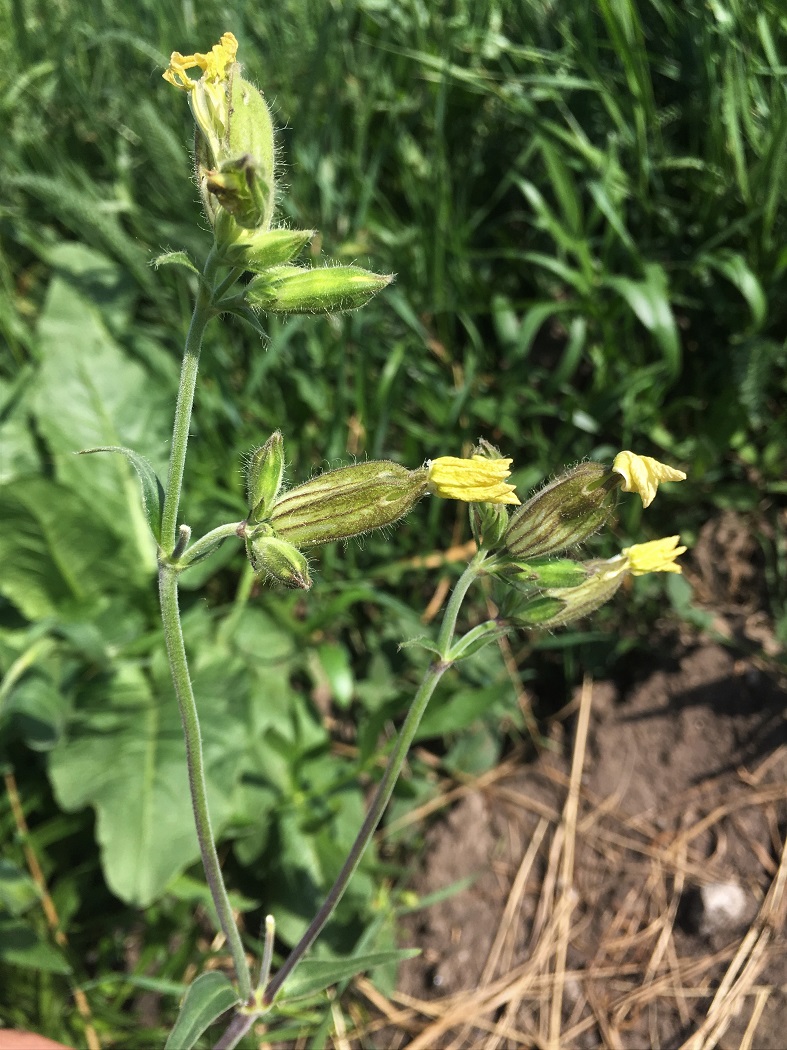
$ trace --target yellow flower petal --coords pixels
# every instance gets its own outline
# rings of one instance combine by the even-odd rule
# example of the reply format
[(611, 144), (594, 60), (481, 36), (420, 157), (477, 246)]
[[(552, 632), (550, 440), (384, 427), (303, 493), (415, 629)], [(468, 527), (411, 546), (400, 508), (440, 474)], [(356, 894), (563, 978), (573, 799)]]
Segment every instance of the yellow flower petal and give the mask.
[(686, 473), (661, 463), (650, 457), (637, 455), (629, 451), (622, 451), (616, 456), (611, 469), (623, 477), (622, 491), (627, 492), (635, 492), (639, 494), (646, 509), (653, 502), (660, 482), (686, 480)]
[(636, 545), (623, 549), (622, 554), (626, 558), (628, 571), (633, 575), (637, 576), (653, 572), (661, 572), (682, 573), (682, 567), (675, 563), (675, 559), (688, 549), (684, 546), (676, 546), (681, 538), (677, 535)]
[(490, 459), (475, 454), (469, 459), (450, 457), (440, 457), (427, 463), (430, 490), (438, 496), (470, 502), (484, 502), (519, 505), (520, 501), (515, 494), (515, 487), (504, 480), (510, 475), (511, 458)]
[(164, 79), (175, 86), (188, 91), (192, 91), (198, 82), (189, 77), (187, 71), (195, 67), (203, 71), (202, 80), (217, 83), (227, 79), (229, 68), (235, 60), (239, 44), (233, 34), (228, 32), (223, 35), (220, 41), (207, 54), (197, 53), (185, 56), (178, 52), (172, 52), (170, 60), (170, 65), (163, 75)]

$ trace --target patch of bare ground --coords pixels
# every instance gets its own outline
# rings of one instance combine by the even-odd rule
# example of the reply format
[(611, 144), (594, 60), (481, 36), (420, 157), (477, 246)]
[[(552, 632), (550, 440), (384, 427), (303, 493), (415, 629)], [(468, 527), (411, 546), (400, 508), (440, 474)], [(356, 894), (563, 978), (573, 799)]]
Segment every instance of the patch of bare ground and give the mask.
[[(706, 529), (696, 549), (692, 582), (696, 593), (714, 613), (714, 641), (686, 633), (665, 651), (655, 642), (651, 666), (642, 667), (639, 683), (623, 694), (613, 682), (584, 682), (568, 722), (552, 726), (554, 748), (525, 765), (516, 755), (482, 778), (446, 786), (444, 816), (429, 831), (424, 859), (414, 887), (423, 897), (467, 879), (467, 887), (408, 919), (400, 943), (421, 947), (421, 956), (403, 965), (397, 993), (388, 1001), (365, 979), (356, 982), (355, 1030), (344, 1033), (340, 1045), (391, 1050), (542, 1048), (565, 1050), (588, 1048), (780, 1049), (787, 1045), (787, 958), (785, 936), (787, 905), (787, 694), (776, 642), (761, 609), (758, 576), (745, 522), (726, 514)], [(737, 649), (719, 643), (719, 635), (736, 640)]]

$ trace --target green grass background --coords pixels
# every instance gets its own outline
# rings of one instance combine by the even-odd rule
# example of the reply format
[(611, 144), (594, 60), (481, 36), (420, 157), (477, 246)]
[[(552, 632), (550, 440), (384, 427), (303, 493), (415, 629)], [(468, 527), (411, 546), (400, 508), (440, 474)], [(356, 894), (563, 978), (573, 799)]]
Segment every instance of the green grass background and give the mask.
[[(312, 253), (396, 274), (396, 283), (363, 311), (343, 317), (266, 320), (267, 344), (233, 320), (213, 324), (206, 339), (182, 512), (197, 533), (243, 515), (242, 458), (278, 427), (285, 435), (290, 481), (354, 458), (390, 457), (414, 467), (430, 456), (463, 453), (482, 436), (512, 457), (522, 493), (571, 462), (631, 448), (687, 469), (689, 482), (666, 490), (643, 518), (634, 498), (624, 502), (616, 532), (589, 545), (594, 552), (677, 531), (690, 543), (718, 509), (737, 508), (757, 527), (787, 493), (785, 230), (787, 16), (778, 0), (596, 0), (588, 4), (526, 0), (356, 0), (273, 4), (10, 0), (0, 8), (1, 185), (0, 254), (0, 751), (5, 770), (13, 772), (69, 947), (57, 949), (41, 913), (6, 801), (0, 808), (0, 974), (6, 987), (0, 1019), (81, 1045), (85, 1036), (70, 1000), (73, 985), (84, 986), (105, 1045), (149, 1046), (172, 1021), (183, 981), (210, 956), (210, 913), (191, 828), (179, 727), (157, 622), (153, 559), (133, 477), (118, 457), (73, 457), (73, 450), (98, 444), (131, 444), (163, 469), (193, 285), (186, 271), (149, 265), (162, 250), (185, 249), (201, 261), (210, 243), (191, 176), (187, 101), (160, 78), (171, 50), (206, 50), (229, 28), (238, 38), (247, 73), (267, 94), (279, 129), (281, 222), (321, 231)], [(185, 629), (203, 722), (213, 809), (230, 886), (253, 917), (274, 912), (283, 945), (297, 938), (338, 868), (358, 825), (381, 745), (404, 710), (426, 655), (397, 645), (426, 631), (419, 618), (442, 575), (407, 563), (470, 537), (464, 515), (440, 501), (424, 503), (396, 532), (319, 553), (315, 589), (306, 596), (257, 591), (231, 544), (184, 580)], [(693, 615), (685, 582), (645, 580), (578, 631), (513, 639), (522, 680), (532, 684), (546, 712), (561, 705), (582, 669), (614, 675), (624, 654), (647, 645), (656, 617)], [(486, 770), (524, 729), (501, 657), (490, 649), (445, 681), (421, 730), (448, 770)], [(399, 869), (391, 852), (368, 857), (319, 950), (325, 954), (391, 946), (401, 901)], [(769, 609), (784, 640), (786, 595), (778, 534), (760, 535)], [(414, 762), (393, 804), (402, 813), (434, 791), (430, 770)], [(321, 1039), (324, 1011), (303, 1009), (291, 1023)], [(152, 989), (158, 1010), (140, 1022), (140, 995)], [(395, 978), (391, 969), (375, 974), (383, 989)], [(480, 592), (468, 620), (484, 615)]]

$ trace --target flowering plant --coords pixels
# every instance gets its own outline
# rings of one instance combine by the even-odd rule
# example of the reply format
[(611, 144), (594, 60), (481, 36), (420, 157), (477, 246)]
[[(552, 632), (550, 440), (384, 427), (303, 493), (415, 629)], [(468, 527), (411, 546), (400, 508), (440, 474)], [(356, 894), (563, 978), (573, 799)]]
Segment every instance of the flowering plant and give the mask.
[[(556, 628), (588, 614), (612, 597), (625, 578), (651, 572), (680, 572), (678, 537), (634, 545), (609, 560), (581, 560), (574, 555), (580, 545), (611, 521), (620, 491), (638, 493), (647, 508), (661, 482), (682, 480), (686, 475), (647, 456), (622, 451), (611, 464), (584, 462), (566, 471), (523, 502), (510, 480), (512, 461), (483, 439), (469, 456), (441, 455), (407, 466), (390, 459), (360, 462), (321, 473), (288, 489), (284, 486), (285, 441), (278, 430), (248, 456), (246, 470), (247, 515), (242, 521), (223, 522), (198, 539), (180, 519), (180, 501), (203, 334), (212, 318), (229, 312), (257, 328), (259, 311), (287, 314), (345, 311), (360, 308), (392, 280), (357, 266), (306, 267), (294, 262), (314, 232), (273, 226), (276, 196), (273, 123), (263, 95), (242, 76), (235, 37), (227, 32), (208, 53), (173, 54), (163, 78), (187, 94), (196, 127), (195, 166), (203, 207), (213, 233), (213, 244), (200, 272), (191, 325), (184, 348), (167, 479), (162, 485), (151, 466), (131, 449), (121, 449), (141, 477), (146, 517), (158, 547), (159, 595), (167, 654), (184, 730), (193, 813), (207, 882), (233, 960), (235, 983), (215, 971), (191, 985), (170, 1044), (190, 1047), (209, 1023), (231, 1008), (234, 1015), (218, 1046), (233, 1048), (256, 1019), (287, 999), (289, 978), (334, 911), (382, 817), (430, 697), (448, 669), (518, 628)], [(242, 541), (252, 569), (263, 584), (308, 590), (314, 583), (307, 552), (333, 540), (348, 540), (400, 522), (423, 499), (435, 497), (468, 503), (476, 549), (450, 596), (436, 639), (421, 642), (433, 656), (405, 719), (363, 824), (331, 891), (299, 942), (271, 978), (275, 924), (269, 916), (258, 980), (253, 983), (242, 939), (224, 882), (210, 821), (198, 711), (188, 667), (178, 600), (179, 575), (226, 541)], [(481, 575), (495, 580), (501, 595), (496, 613), (463, 635), (456, 628), (462, 601)], [(158, 260), (193, 267), (181, 252)]]

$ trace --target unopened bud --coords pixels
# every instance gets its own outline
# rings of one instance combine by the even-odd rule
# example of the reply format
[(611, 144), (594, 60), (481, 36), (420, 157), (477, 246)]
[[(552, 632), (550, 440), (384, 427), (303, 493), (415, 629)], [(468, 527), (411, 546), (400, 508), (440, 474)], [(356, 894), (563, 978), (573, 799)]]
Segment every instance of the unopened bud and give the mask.
[(249, 460), (246, 475), (247, 498), (250, 511), (248, 520), (250, 524), (256, 524), (268, 516), (281, 486), (284, 469), (284, 454), (283, 439), (280, 431), (275, 431), (263, 446), (252, 453)]
[(576, 587), (547, 588), (541, 594), (528, 600), (518, 608), (512, 618), (519, 626), (530, 628), (540, 627), (547, 628), (559, 627), (589, 615), (610, 599), (620, 587), (626, 572), (617, 565), (611, 566), (608, 561), (589, 562), (583, 567), (588, 577)]
[(261, 272), (271, 267), (289, 263), (314, 238), (314, 230), (293, 230), (282, 228), (271, 230), (248, 230), (239, 226), (226, 211), (216, 222), (215, 231), (216, 239), (223, 262), (234, 267), (241, 266), (250, 271)]
[(483, 545), (486, 549), (493, 550), (502, 545), (505, 535), (509, 520), (508, 511), (504, 505), (491, 503), (470, 503), (469, 508), (470, 523), (473, 536), (479, 546)]
[(324, 473), (282, 495), (275, 504), (268, 520), (276, 535), (299, 547), (308, 547), (353, 537), (394, 523), (406, 514), (425, 493), (427, 485), (427, 471), (423, 468), (413, 471), (391, 461), (371, 461), (341, 468)]
[(504, 568), (505, 579), (528, 588), (559, 588), (574, 587), (582, 583), (587, 577), (587, 570), (584, 564), (570, 559), (553, 559), (543, 558), (525, 562), (515, 562)]
[(251, 281), (247, 290), (247, 297), (250, 304), (268, 312), (297, 313), (332, 312), (352, 310), (363, 306), (378, 292), (390, 283), (392, 276), (378, 275), (356, 266), (305, 268), (290, 266), (273, 267)]
[(244, 154), (239, 157), (222, 162), (218, 169), (204, 171), (205, 187), (232, 216), (242, 228), (266, 230), (270, 224), (273, 206), (273, 180), (266, 179), (252, 154)]
[(559, 552), (582, 542), (606, 523), (614, 508), (614, 499), (610, 497), (610, 490), (617, 483), (608, 468), (596, 462), (586, 462), (578, 465), (559, 478), (549, 483), (511, 515), (505, 539), (507, 549), (517, 559), (530, 559), (543, 555)]
[(272, 578), (290, 588), (307, 589), (311, 587), (311, 580), (306, 559), (293, 545), (279, 538), (265, 533), (269, 531), (262, 527), (255, 536), (254, 531), (246, 539), (247, 553), (254, 572), (260, 575)]
[[(173, 51), (165, 77), (170, 83), (188, 93), (190, 105), (199, 130), (196, 149), (198, 182), (206, 211), (212, 222), (217, 218), (214, 197), (235, 217), (240, 226), (269, 229), (274, 205), (274, 135), (270, 112), (261, 93), (240, 75), (240, 67), (235, 61), (238, 45), (234, 35), (226, 32), (210, 52), (185, 55)], [(195, 67), (203, 71), (199, 80), (191, 79), (188, 71)]]

